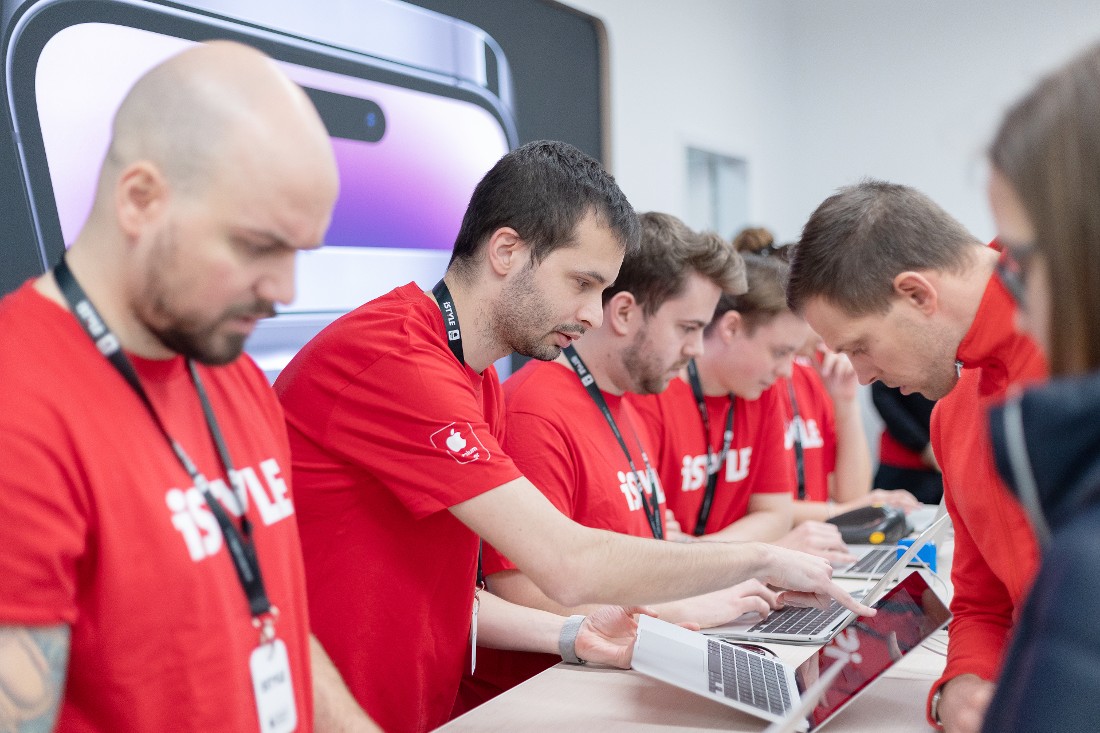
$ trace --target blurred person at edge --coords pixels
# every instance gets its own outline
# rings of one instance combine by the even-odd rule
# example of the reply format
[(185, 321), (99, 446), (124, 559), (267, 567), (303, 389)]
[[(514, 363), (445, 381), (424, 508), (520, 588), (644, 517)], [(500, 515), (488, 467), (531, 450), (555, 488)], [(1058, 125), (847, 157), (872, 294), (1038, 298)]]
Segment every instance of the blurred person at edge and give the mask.
[(1048, 385), (1028, 390), (990, 413), (990, 425), (998, 469), (1027, 510), (1043, 549), (1040, 569), (1016, 627), (983, 728), (986, 733), (1021, 733), (1039, 730), (1060, 733), (1095, 729), (1100, 718), (1100, 631), (1092, 609), (1100, 577), (1100, 393), (1100, 193), (1100, 46), (1093, 46), (1043, 80), (1009, 110), (991, 146), (989, 196), (999, 239), (1013, 259), (1003, 263), (1003, 277), (1019, 300), (1022, 325), (1033, 333), (1049, 357), (1054, 378)]
[(880, 380), (905, 392), (917, 391), (938, 402), (931, 417), (931, 443), (943, 471), (946, 506), (955, 530), (950, 635), (946, 668), (929, 693), (927, 710), (930, 721), (950, 731), (974, 731), (980, 724), (1015, 620), (1039, 564), (1034, 535), (1022, 510), (998, 476), (988, 435), (986, 409), (1015, 386), (1046, 377), (1045, 359), (1034, 341), (1016, 327), (1016, 303), (996, 269), (1006, 255), (982, 243), (928, 197), (911, 187), (866, 179), (827, 198), (809, 218), (793, 256), (787, 298), (792, 309), (802, 314), (830, 347), (849, 356), (862, 384)]

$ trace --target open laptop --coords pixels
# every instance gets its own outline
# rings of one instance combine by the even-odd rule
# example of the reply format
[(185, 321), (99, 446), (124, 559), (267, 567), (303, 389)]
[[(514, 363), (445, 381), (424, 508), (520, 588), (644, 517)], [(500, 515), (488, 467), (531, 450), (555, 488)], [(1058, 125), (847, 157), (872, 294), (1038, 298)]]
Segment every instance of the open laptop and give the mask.
[[(919, 573), (913, 572), (874, 604), (878, 614), (871, 618), (862, 617), (797, 667), (760, 655), (731, 643), (649, 617), (641, 616), (631, 667), (641, 673), (769, 721), (787, 721), (796, 714), (802, 722), (801, 730), (815, 730), (830, 720), (892, 666), (948, 622), (952, 614)], [(812, 691), (813, 682), (832, 673), (836, 678)], [(806, 713), (796, 712), (805, 701)], [(815, 704), (812, 700), (815, 693), (821, 693)], [(843, 662), (843, 669), (832, 671)]]
[[(897, 556), (896, 545), (849, 545), (849, 552), (858, 559), (851, 562), (834, 567), (833, 575), (835, 578), (872, 579), (881, 577), (890, 567)], [(920, 533), (946, 514), (946, 504), (942, 501), (937, 505), (923, 505), (905, 516), (911, 533)]]
[[(787, 607), (774, 611), (762, 620), (758, 614), (748, 614), (728, 624), (703, 630), (705, 634), (736, 640), (773, 642), (791, 644), (821, 644), (829, 641), (855, 618), (857, 614), (834, 601), (824, 608), (810, 607)], [(945, 515), (925, 529), (902, 555), (896, 558), (875, 585), (863, 596), (862, 600), (867, 606), (877, 601), (924, 544), (934, 538), (950, 519)]]

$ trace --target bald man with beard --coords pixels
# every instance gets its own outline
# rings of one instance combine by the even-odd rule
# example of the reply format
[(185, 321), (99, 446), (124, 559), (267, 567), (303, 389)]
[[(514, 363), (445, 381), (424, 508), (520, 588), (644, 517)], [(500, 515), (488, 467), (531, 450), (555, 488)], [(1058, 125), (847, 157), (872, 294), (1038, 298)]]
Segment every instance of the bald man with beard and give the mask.
[(293, 298), (295, 254), (321, 245), (337, 193), (337, 170), (324, 125), (302, 91), (257, 50), (219, 41), (188, 50), (155, 67), (135, 84), (117, 113), (90, 216), (59, 266), (0, 300), (0, 549), (0, 730), (123, 731), (308, 731), (317, 729), (374, 730), (309, 633), (302, 563), (289, 484), (290, 457), (281, 411), (262, 374), (241, 348), (258, 320)]

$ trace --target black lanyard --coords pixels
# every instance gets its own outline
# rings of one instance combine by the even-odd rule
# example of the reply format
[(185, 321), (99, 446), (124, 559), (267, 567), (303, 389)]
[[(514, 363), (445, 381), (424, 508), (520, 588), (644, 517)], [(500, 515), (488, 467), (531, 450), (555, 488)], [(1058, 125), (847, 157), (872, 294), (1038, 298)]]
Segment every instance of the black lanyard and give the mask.
[(242, 512), (239, 531), (221, 504), (213, 495), (208, 481), (181, 446), (168, 432), (151, 402), (134, 367), (124, 353), (116, 336), (111, 331), (69, 269), (63, 256), (54, 270), (54, 276), (72, 312), (103, 355), (121, 375), (144, 404), (155, 423), (214, 515), (223, 535), (238, 577), (244, 590), (255, 625), (261, 629), (261, 640), (268, 641), (274, 636), (273, 621), (278, 612), (268, 599), (252, 537), (252, 528), (245, 511), (246, 501), (237, 481), (228, 450), (194, 363), (188, 358), (187, 364), (201, 404), (206, 422), (230, 485), (237, 493)]
[[(461, 365), (465, 366), (461, 332), (455, 305), (448, 287), (442, 278), (433, 288), (432, 292), (438, 303), (443, 317), (449, 348)], [(482, 559), (483, 541), (479, 536), (479, 542), (476, 575), (476, 587), (481, 588), (485, 587), (485, 579)]]
[(795, 454), (795, 463), (798, 486), (798, 500), (806, 500), (806, 485), (804, 471), (804, 451), (802, 443), (802, 432), (800, 424), (801, 420), (795, 393), (793, 373), (787, 380), (789, 397), (792, 408), (793, 446)]
[(432, 291), (439, 305), (443, 317), (448, 343), (448, 347), (461, 364), (465, 364), (461, 333), (456, 308), (449, 289), (444, 280), (441, 279), (434, 287)]
[(703, 536), (711, 511), (719, 473), (728, 456), (733, 440), (733, 424), (735, 405), (733, 394), (729, 394), (729, 407), (724, 428), (721, 451), (716, 461), (710, 446), (710, 426), (709, 417), (698, 371), (694, 358), (687, 365), (689, 380), (703, 425), (707, 459), (707, 484), (693, 533), (697, 536)]
[[(653, 537), (663, 540), (664, 534), (657, 488), (657, 477), (651, 466), (646, 453), (635, 431), (634, 438), (639, 447), (646, 470), (647, 481), (643, 482), (620, 431), (598, 386), (574, 347), (571, 345), (564, 348), (563, 352), (589, 395), (599, 408), (626, 457), (629, 467), (637, 482), (642, 503)], [(647, 496), (646, 485), (651, 488)]]

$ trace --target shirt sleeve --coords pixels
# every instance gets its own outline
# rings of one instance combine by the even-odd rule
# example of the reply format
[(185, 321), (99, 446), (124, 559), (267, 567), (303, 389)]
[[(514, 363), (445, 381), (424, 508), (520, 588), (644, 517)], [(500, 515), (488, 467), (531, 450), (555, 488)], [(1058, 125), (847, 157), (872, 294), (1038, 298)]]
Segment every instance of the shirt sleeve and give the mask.
[[(350, 465), (374, 475), (414, 515), (422, 517), (450, 507), (518, 478), (521, 474), (499, 444), (502, 427), (491, 408), (499, 402), (499, 387), (493, 375), (485, 375), (480, 389), (470, 383), (469, 375), (457, 365), (443, 360), (427, 348), (392, 351), (359, 374), (342, 389), (324, 426), (321, 439), (331, 453)], [(483, 390), (496, 390), (496, 399), (487, 406)]]
[(63, 455), (74, 445), (71, 436), (66, 436), (59, 421), (51, 419), (53, 411), (29, 403), (25, 397), (0, 393), (0, 402), (5, 405), (0, 418), (0, 530), (0, 615), (0, 624), (33, 625), (73, 624), (76, 620), (77, 564), (85, 551), (88, 528), (86, 499), (80, 487), (81, 466)]
[[(946, 506), (954, 527), (954, 550), (951, 576), (954, 592), (950, 606), (953, 617), (948, 630), (950, 640), (945, 671), (932, 687), (929, 696), (929, 711), (932, 694), (945, 683), (962, 674), (974, 674), (986, 680), (994, 680), (1012, 629), (1014, 607), (1008, 590), (987, 564), (965, 521), (959, 516), (950, 481), (945, 474), (944, 485)], [(939, 444), (939, 422), (933, 413), (931, 435), (934, 446)]]

